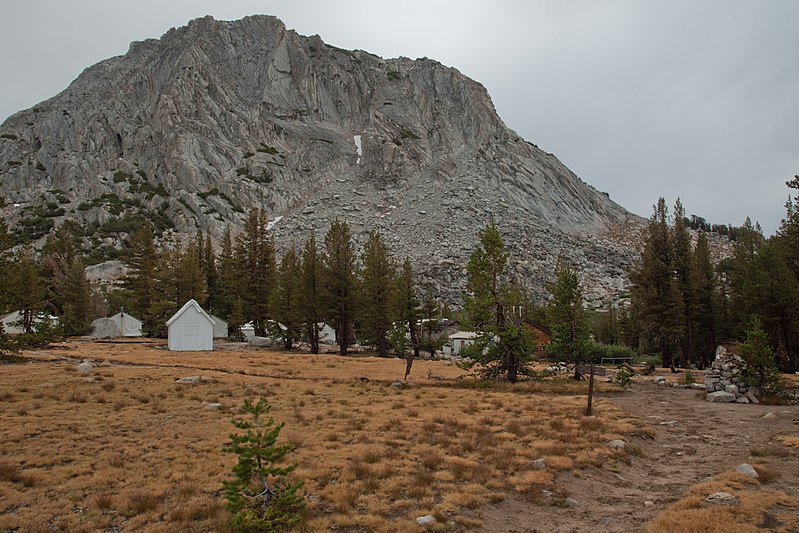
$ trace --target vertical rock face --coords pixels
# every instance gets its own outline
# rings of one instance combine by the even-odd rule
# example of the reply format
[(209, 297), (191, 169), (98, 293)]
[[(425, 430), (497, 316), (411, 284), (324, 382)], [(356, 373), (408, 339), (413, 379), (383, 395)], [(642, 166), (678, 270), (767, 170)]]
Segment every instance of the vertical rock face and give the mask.
[(37, 240), (49, 226), (71, 219), (83, 224), (96, 223), (107, 247), (117, 245), (140, 217), (155, 217), (181, 235), (205, 228), (218, 236), (228, 223), (236, 230), (249, 208), (264, 207), (277, 222), (273, 229), (280, 246), (299, 245), (311, 232), (322, 234), (335, 217), (348, 220), (359, 240), (369, 229), (381, 230), (398, 256), (410, 255), (421, 272), (445, 294), (456, 294), (462, 288), (464, 265), (479, 229), (492, 220), (498, 224), (514, 256), (513, 275), (539, 294), (559, 251), (565, 248), (584, 272), (590, 295), (601, 296), (624, 290), (625, 272), (635, 253), (615, 236), (639, 229), (640, 220), (576, 177), (556, 158), (522, 139), (500, 121), (484, 86), (430, 59), (384, 59), (362, 51), (346, 51), (325, 44), (319, 36), (301, 37), (273, 16), (252, 16), (232, 23), (200, 18), (155, 40), (133, 43), (127, 54), (90, 66), (63, 92), (33, 108), (15, 114), (0, 127), (0, 195), (6, 202), (2, 217)]

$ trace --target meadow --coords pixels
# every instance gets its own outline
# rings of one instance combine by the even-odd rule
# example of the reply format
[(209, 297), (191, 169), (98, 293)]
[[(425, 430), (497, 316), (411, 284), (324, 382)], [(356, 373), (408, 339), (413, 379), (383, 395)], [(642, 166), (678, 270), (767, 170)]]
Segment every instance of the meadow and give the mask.
[[(303, 480), (308, 508), (303, 527), (309, 531), (327, 530), (407, 531), (421, 528), (414, 519), (430, 513), (437, 518), (432, 530), (450, 530), (480, 526), (481, 507), (501, 501), (511, 492), (539, 502), (544, 489), (556, 492), (549, 504), (560, 504), (568, 495), (557, 493), (556, 479), (560, 472), (594, 467), (619, 460), (626, 452), (609, 449), (606, 442), (645, 430), (641, 422), (605, 401), (596, 402), (595, 417), (584, 417), (585, 397), (568, 394), (549, 395), (525, 386), (480, 387), (458, 367), (443, 362), (417, 361), (408, 384), (393, 383), (404, 374), (404, 362), (398, 359), (346, 358), (330, 355), (296, 355), (244, 349), (221, 350), (211, 353), (175, 353), (147, 344), (68, 343), (56, 349), (30, 353), (35, 362), (3, 366), (0, 381), (0, 439), (4, 443), (0, 464), (0, 530), (19, 528), (28, 531), (94, 531), (106, 528), (133, 531), (225, 531), (227, 518), (220, 488), (236, 459), (222, 450), (234, 428), (229, 422), (245, 399), (263, 397), (273, 406), (272, 417), (286, 423), (280, 438), (296, 447), (288, 458), (297, 465), (293, 477)], [(110, 362), (85, 376), (75, 370), (75, 363), (84, 358)], [(208, 380), (193, 384), (176, 383), (177, 378), (199, 374)], [(544, 458), (548, 468), (537, 471), (532, 463)], [(208, 403), (221, 403), (219, 410), (208, 409)]]

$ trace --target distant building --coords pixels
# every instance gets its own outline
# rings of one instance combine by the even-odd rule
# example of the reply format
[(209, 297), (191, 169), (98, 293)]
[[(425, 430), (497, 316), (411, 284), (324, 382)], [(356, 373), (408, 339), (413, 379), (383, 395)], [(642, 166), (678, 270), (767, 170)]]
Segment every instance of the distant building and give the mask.
[(451, 355), (456, 356), (466, 347), (474, 343), (480, 333), (469, 331), (459, 331), (449, 336), (451, 347)]
[[(8, 334), (21, 334), (25, 332), (22, 326), (22, 312), (18, 311), (15, 311), (3, 317), (0, 321), (3, 327), (3, 331)], [(42, 324), (48, 319), (52, 325), (57, 325), (59, 321), (58, 317), (41, 313), (37, 313), (33, 318), (33, 329), (35, 330), (38, 324)]]
[(241, 326), (240, 331), (244, 335), (245, 339), (253, 339), (255, 336), (255, 330), (253, 322), (249, 322)]
[(96, 338), (142, 337), (142, 322), (123, 311), (110, 317), (98, 318), (92, 322), (92, 332), (90, 336)]
[(213, 351), (214, 320), (206, 313), (196, 301), (191, 299), (167, 321), (168, 333), (168, 349), (174, 351)]
[(551, 331), (542, 325), (534, 321), (527, 318), (518, 318), (514, 320), (514, 324), (518, 326), (522, 326), (530, 332), (534, 339), (535, 345), (535, 353), (539, 355), (544, 353), (544, 349), (551, 341)]
[(321, 322), (317, 324), (317, 328), (319, 332), (319, 342), (322, 344), (336, 344), (336, 333), (335, 329), (326, 323)]
[(222, 319), (214, 315), (210, 315), (215, 323), (213, 331), (213, 338), (226, 338), (230, 335), (228, 331), (229, 327), (228, 323)]

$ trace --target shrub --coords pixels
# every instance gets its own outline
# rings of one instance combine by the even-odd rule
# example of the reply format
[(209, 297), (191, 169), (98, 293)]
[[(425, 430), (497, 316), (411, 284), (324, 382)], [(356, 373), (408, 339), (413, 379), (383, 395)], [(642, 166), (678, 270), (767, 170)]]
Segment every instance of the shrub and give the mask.
[(227, 509), (232, 513), (231, 524), (233, 530), (242, 532), (259, 531), (279, 531), (288, 529), (300, 522), (305, 500), (297, 493), (303, 482), (288, 482), (287, 475), (293, 471), (296, 465), (278, 466), (283, 457), (293, 449), (290, 445), (276, 445), (277, 438), (285, 423), (275, 424), (274, 418), (262, 419), (272, 408), (262, 398), (255, 404), (248, 400), (243, 403), (242, 410), (251, 416), (250, 420), (231, 420), (232, 424), (245, 433), (230, 435), (231, 443), (224, 450), (238, 455), (238, 462), (232, 469), (233, 479), (224, 481), (223, 486)]
[(769, 344), (767, 336), (758, 318), (754, 318), (751, 323), (746, 333), (746, 341), (739, 343), (740, 355), (744, 362), (744, 374), (749, 384), (758, 387), (763, 397), (773, 397), (780, 396), (784, 391), (784, 384), (776, 363), (775, 356)]

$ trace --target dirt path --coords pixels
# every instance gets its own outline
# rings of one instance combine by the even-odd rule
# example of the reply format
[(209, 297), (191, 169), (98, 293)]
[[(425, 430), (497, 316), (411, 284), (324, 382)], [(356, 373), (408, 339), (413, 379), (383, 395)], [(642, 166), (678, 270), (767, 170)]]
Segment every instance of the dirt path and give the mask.
[[(766, 464), (780, 475), (767, 486), (799, 497), (799, 449), (781, 447), (774, 439), (781, 435), (799, 436), (799, 406), (774, 406), (708, 403), (701, 391), (658, 386), (651, 383), (635, 383), (627, 393), (604, 397), (645, 421), (657, 431), (654, 439), (633, 438), (631, 443), (641, 449), (641, 455), (632, 457), (630, 464), (614, 468), (600, 468), (562, 476), (558, 480), (559, 487), (578, 503), (573, 507), (540, 506), (517, 499), (509, 499), (498, 506), (485, 511), (483, 531), (524, 533), (558, 531), (627, 532), (640, 530), (644, 524), (681, 497), (686, 489), (708, 477), (736, 467), (743, 462)], [(752, 457), (752, 450), (782, 450), (780, 454), (768, 453), (764, 456)], [(774, 418), (762, 418), (768, 413), (774, 413)], [(646, 500), (655, 503), (647, 507)]]

